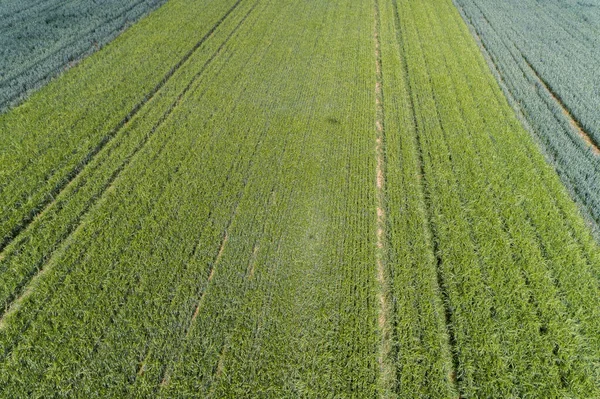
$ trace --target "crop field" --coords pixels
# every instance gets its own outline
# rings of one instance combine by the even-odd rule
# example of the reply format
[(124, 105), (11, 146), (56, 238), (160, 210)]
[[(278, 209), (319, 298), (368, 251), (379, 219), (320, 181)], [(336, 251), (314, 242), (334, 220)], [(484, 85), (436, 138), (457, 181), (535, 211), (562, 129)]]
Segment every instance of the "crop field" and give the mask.
[(600, 3), (593, 1), (549, 1), (541, 3), (527, 0), (497, 2), (489, 0), (455, 0), (484, 47), (494, 71), (518, 110), (566, 185), (580, 204), (596, 231), (600, 226), (600, 118), (598, 111), (600, 104), (600, 67)]
[(101, 2), (84, 0), (66, 2), (57, 0), (4, 0), (0, 5), (0, 112), (23, 99), (31, 92), (46, 83), (64, 69), (73, 65), (85, 55), (98, 49), (117, 35), (121, 30), (164, 2), (164, 0), (110, 0)]
[[(593, 162), (595, 155), (567, 118), (562, 133), (529, 121), (534, 113), (510, 86), (519, 82), (495, 65), (496, 54), (470, 13), (483, 9), (484, 0), (335, 0), (327, 1), (235, 0), (167, 0), (130, 3), (151, 13), (0, 117), (0, 398), (98, 397), (165, 398), (433, 398), (600, 397), (600, 248), (588, 223), (587, 200), (579, 195), (580, 180), (564, 181), (576, 162)], [(18, 21), (28, 8), (15, 1), (2, 12)], [(126, 3), (106, 2), (101, 13), (121, 16)], [(538, 87), (525, 98), (538, 100), (551, 83), (537, 75)], [(550, 144), (559, 135), (579, 149)], [(579, 19), (589, 15), (575, 5), (567, 9)], [(594, 139), (582, 116), (576, 126)], [(81, 10), (98, 6), (80, 0)], [(560, 108), (568, 103), (551, 94)], [(32, 8), (53, 2), (31, 1)], [(579, 116), (570, 107), (564, 118)]]

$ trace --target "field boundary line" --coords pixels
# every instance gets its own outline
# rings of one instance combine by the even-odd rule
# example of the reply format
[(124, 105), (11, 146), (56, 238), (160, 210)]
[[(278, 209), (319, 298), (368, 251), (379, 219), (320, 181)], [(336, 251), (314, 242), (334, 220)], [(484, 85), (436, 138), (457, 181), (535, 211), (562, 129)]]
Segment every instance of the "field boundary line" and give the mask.
[(238, 0), (212, 27), (165, 75), (159, 83), (148, 93), (143, 98), (139, 103), (135, 105), (129, 113), (107, 134), (99, 142), (63, 179), (48, 192), (45, 199), (36, 208), (31, 211), (4, 237), (0, 243), (0, 257), (3, 255), (4, 251), (34, 220), (55, 202), (57, 197), (81, 174), (86, 167), (95, 157), (113, 139), (164, 86), (170, 79), (191, 57), (214, 33), (218, 28), (240, 4), (243, 0)]

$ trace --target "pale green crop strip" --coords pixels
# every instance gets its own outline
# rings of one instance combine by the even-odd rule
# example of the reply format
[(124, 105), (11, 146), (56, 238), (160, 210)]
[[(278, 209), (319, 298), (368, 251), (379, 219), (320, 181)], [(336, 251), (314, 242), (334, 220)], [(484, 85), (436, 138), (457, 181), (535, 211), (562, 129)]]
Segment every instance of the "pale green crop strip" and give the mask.
[[(220, 2), (215, 6), (208, 0), (205, 4), (195, 3), (191, 6), (179, 1), (170, 2), (121, 36), (103, 50), (102, 56), (94, 55), (57, 82), (53, 82), (37, 93), (26, 103), (0, 118), (0, 160), (0, 210), (0, 249), (4, 247), (43, 210), (113, 137), (132, 116), (154, 95), (179, 67), (178, 62), (184, 60), (196, 46), (201, 45), (211, 30), (217, 28), (237, 3), (233, 1)], [(168, 26), (172, 29), (167, 36), (163, 33)], [(204, 32), (197, 38), (198, 28)], [(124, 61), (127, 68), (120, 67)]]
[[(102, 150), (88, 166), (75, 178), (46, 210), (39, 216), (3, 252), (0, 261), (0, 270), (4, 272), (0, 292), (2, 306), (6, 308), (36, 271), (43, 269), (45, 263), (52, 252), (77, 226), (85, 214), (122, 171), (182, 100), (182, 96), (192, 88), (192, 82), (202, 78), (202, 74), (220, 50), (238, 24), (242, 21), (252, 3), (248, 2), (238, 9), (215, 33), (206, 43), (173, 77), (106, 148)], [(202, 69), (198, 70), (193, 67), (203, 64)]]

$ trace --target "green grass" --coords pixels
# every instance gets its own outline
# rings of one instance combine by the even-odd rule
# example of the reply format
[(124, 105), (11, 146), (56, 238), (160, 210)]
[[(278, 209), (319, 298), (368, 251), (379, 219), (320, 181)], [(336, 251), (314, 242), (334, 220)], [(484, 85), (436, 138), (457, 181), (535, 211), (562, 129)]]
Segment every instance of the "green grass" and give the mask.
[[(28, 165), (23, 156), (38, 140), (55, 146), (39, 155), (39, 171), (52, 170), (57, 180), (20, 179), (27, 169), (6, 168), (7, 184), (30, 198), (23, 209), (14, 207), (7, 190), (0, 193), (7, 244), (0, 254), (0, 300), (4, 309), (0, 323), (0, 388), (14, 397), (409, 397), (594, 397), (599, 394), (600, 312), (598, 247), (566, 191), (508, 105), (459, 14), (449, 0), (398, 0), (311, 2), (244, 0), (234, 3), (193, 2), (203, 19), (189, 17), (188, 35), (168, 30), (161, 39), (177, 43), (178, 58), (167, 54), (175, 49), (141, 49), (142, 31), (169, 23), (183, 30), (184, 4), (174, 0), (4, 117), (1, 127), (20, 126), (16, 154), (5, 155)], [(100, 86), (114, 84), (114, 75), (98, 75), (92, 72), (133, 47), (157, 64), (178, 66), (137, 110), (135, 98), (154, 85), (142, 76), (122, 81), (134, 85), (126, 95), (109, 88), (89, 113), (71, 115), (61, 102), (51, 106), (45, 99), (86, 82)], [(67, 118), (98, 118), (104, 128), (87, 119), (72, 127), (73, 134), (26, 133), (45, 118), (59, 124), (63, 113)], [(88, 146), (108, 134), (110, 138), (82, 164)], [(114, 73), (128, 74), (134, 59), (113, 64)], [(88, 91), (72, 92), (69, 102), (91, 102)], [(111, 134), (112, 127), (133, 109), (135, 114)], [(130, 103), (112, 104), (110, 98), (121, 96)], [(69, 184), (52, 186), (66, 177)]]

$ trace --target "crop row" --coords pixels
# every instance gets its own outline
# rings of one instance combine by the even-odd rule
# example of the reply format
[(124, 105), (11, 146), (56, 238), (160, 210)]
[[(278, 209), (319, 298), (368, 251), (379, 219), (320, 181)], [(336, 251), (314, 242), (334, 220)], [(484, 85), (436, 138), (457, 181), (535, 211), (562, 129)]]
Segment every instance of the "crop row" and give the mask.
[(37, 89), (70, 65), (109, 42), (131, 23), (135, 23), (140, 17), (164, 3), (164, 0), (142, 0), (90, 2), (86, 1), (63, 2), (55, 0), (34, 2), (9, 0), (0, 3), (0, 112), (4, 111), (6, 107), (25, 98), (28, 93)]

